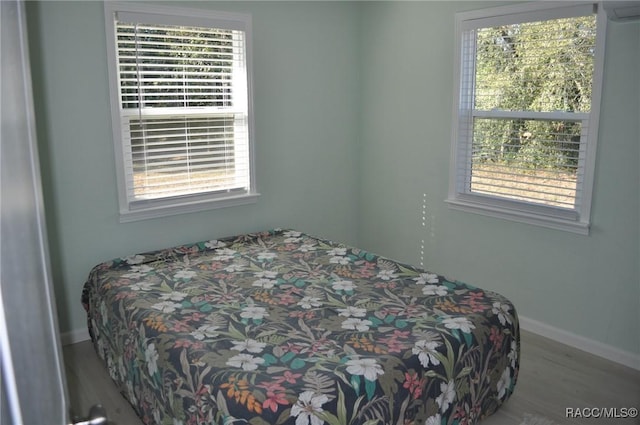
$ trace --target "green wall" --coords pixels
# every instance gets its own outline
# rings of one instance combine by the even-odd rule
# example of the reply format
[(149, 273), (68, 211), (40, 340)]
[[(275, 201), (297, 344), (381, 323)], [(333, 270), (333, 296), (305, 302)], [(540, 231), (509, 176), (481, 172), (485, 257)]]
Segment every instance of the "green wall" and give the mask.
[(631, 353), (640, 354), (638, 331), (640, 304), (640, 176), (639, 171), (640, 23), (609, 24), (601, 123), (590, 237), (449, 210), (443, 200), (447, 197), (452, 123), (454, 13), (501, 3), (469, 2), (193, 2), (194, 7), (251, 13), (253, 20), (257, 186), (262, 195), (256, 204), (125, 224), (119, 224), (109, 107), (102, 3), (42, 1), (27, 4), (34, 89), (54, 280), (62, 333), (81, 329), (86, 325), (79, 299), (84, 278), (95, 263), (117, 256), (187, 242), (279, 226), (291, 227), (352, 244), (403, 261), (423, 265), (432, 271), (503, 293), (514, 301), (520, 315)]
[(41, 162), (53, 274), (61, 333), (85, 328), (86, 319), (79, 300), (84, 280), (94, 265), (117, 256), (184, 243), (276, 227), (292, 227), (329, 238), (355, 243), (357, 227), (355, 213), (357, 155), (355, 141), (358, 133), (357, 53), (358, 33), (353, 23), (358, 21), (356, 5), (333, 3), (194, 3), (194, 7), (251, 13), (253, 20), (255, 129), (257, 182), (261, 196), (256, 204), (123, 224), (119, 221), (109, 103), (103, 7), (102, 2), (69, 2), (46, 1), (27, 4), (31, 57)]
[[(639, 171), (640, 23), (608, 23), (605, 76), (590, 236), (582, 236), (448, 209), (443, 200), (447, 197), (451, 136), (453, 84), (454, 11), (483, 8), (482, 2), (382, 2), (368, 5), (362, 18), (362, 84), (361, 165), (359, 241), (361, 247), (417, 264), (424, 258), (425, 267), (435, 272), (504, 294), (514, 302), (520, 315), (628, 352), (640, 354), (639, 194), (640, 176)], [(423, 226), (423, 205), (426, 212)]]

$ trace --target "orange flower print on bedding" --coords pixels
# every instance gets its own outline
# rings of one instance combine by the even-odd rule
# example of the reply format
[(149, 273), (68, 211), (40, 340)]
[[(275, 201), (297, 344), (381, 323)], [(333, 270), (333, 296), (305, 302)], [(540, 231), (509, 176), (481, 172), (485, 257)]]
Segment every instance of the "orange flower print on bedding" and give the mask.
[(143, 319), (145, 325), (153, 329), (157, 330), (161, 332), (166, 332), (169, 328), (164, 324), (162, 316), (156, 315), (151, 315)]
[(439, 301), (435, 303), (435, 307), (441, 310), (446, 312), (466, 314), (472, 313), (474, 309), (461, 305), (462, 304), (457, 304), (452, 301), (448, 299), (443, 300), (445, 301)]
[(359, 337), (353, 336), (350, 340), (351, 346), (357, 349), (362, 349), (366, 351), (371, 352), (378, 354), (387, 354), (387, 350), (382, 347), (375, 345), (373, 341), (366, 337)]
[(255, 396), (249, 391), (249, 382), (246, 380), (237, 380), (235, 376), (230, 376), (227, 382), (220, 385), (221, 390), (227, 389), (226, 394), (228, 398), (234, 400), (235, 402), (246, 406), (248, 410), (260, 414), (262, 411), (262, 404), (256, 400)]

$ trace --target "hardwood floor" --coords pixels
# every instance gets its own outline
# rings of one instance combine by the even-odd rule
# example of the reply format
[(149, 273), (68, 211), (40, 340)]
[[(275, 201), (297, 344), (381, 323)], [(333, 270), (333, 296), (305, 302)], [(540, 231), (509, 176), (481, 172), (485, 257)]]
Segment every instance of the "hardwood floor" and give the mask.
[(104, 365), (94, 350), (91, 340), (69, 345), (63, 347), (64, 362), (66, 371), (67, 385), (70, 401), (73, 420), (75, 415), (83, 418), (88, 414), (91, 407), (96, 404), (101, 404), (106, 410), (110, 425), (142, 425), (142, 421), (138, 418), (133, 409), (119, 392), (109, 376)]
[[(521, 340), (521, 368), (518, 382), (513, 396), (497, 413), (481, 422), (481, 425), (520, 425), (525, 414), (544, 416), (559, 425), (572, 424), (591, 424), (640, 425), (640, 418), (615, 419), (566, 418), (566, 408), (640, 408), (640, 372), (523, 330)], [(69, 394), (73, 414), (86, 415), (93, 404), (100, 403), (104, 406), (112, 424), (123, 425), (141, 425), (142, 423), (125, 399), (120, 395), (94, 351), (90, 341), (67, 345), (63, 348)]]
[(532, 333), (523, 331), (521, 335), (521, 366), (519, 378), (513, 395), (496, 414), (482, 422), (482, 425), (519, 425), (525, 413), (544, 416), (560, 425), (569, 424), (594, 424), (638, 425), (640, 421), (637, 417), (624, 419), (618, 418), (606, 419), (566, 418), (566, 408), (640, 408), (640, 372), (537, 335)]

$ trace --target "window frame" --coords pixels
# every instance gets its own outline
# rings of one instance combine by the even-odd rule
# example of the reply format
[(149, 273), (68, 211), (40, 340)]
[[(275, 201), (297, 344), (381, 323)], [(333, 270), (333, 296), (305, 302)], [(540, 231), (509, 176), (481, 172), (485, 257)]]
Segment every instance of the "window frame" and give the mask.
[[(124, 2), (104, 2), (105, 25), (110, 102), (119, 208), (119, 222), (127, 222), (214, 209), (255, 203), (259, 196), (255, 179), (254, 134), (253, 109), (252, 46), (252, 22), (251, 15), (199, 9)], [(219, 190), (187, 195), (177, 195), (147, 200), (132, 201), (127, 194), (125, 135), (128, 131), (121, 110), (120, 90), (116, 38), (116, 13), (131, 13), (145, 15), (145, 20), (157, 25), (196, 26), (239, 30), (244, 31), (246, 74), (247, 142), (249, 169), (249, 186), (247, 190)], [(159, 111), (159, 115), (168, 114), (172, 111)]]
[[(585, 235), (589, 235), (591, 205), (594, 177), (602, 85), (606, 28), (606, 15), (602, 7), (593, 2), (542, 2), (519, 4), (457, 13), (455, 17), (455, 44), (454, 95), (449, 193), (446, 202), (451, 209), (463, 211)], [(562, 18), (583, 15), (590, 10), (595, 10), (596, 20), (596, 49), (594, 57), (594, 73), (592, 77), (592, 95), (590, 113), (581, 113), (514, 111), (484, 111), (477, 114), (499, 118), (529, 118), (537, 116), (544, 119), (559, 118), (566, 119), (567, 114), (573, 114), (570, 119), (588, 123), (584, 154), (579, 159), (584, 176), (575, 196), (579, 198), (577, 208), (569, 209), (472, 192), (470, 187), (471, 161), (469, 152), (472, 146), (473, 130), (465, 132), (461, 128), (473, 122), (474, 115), (473, 100), (475, 92), (473, 75), (465, 77), (462, 67), (465, 59), (474, 61), (472, 74), (475, 74), (475, 46), (465, 55), (464, 35), (466, 31), (500, 25)]]

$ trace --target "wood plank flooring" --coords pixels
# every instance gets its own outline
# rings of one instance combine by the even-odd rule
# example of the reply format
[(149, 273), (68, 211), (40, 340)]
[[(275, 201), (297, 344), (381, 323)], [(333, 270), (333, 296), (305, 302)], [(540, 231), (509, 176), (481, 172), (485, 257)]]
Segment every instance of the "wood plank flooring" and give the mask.
[[(640, 408), (640, 372), (523, 330), (521, 338), (521, 370), (514, 394), (497, 413), (481, 422), (481, 425), (520, 425), (525, 414), (544, 416), (559, 425), (578, 424), (591, 424), (640, 425), (640, 418), (620, 418), (606, 419), (566, 418), (566, 408)], [(86, 415), (93, 404), (100, 403), (106, 408), (111, 425), (141, 425), (142, 423), (126, 400), (120, 395), (101, 362), (94, 351), (90, 341), (67, 345), (63, 349), (72, 413), (78, 415)]]

